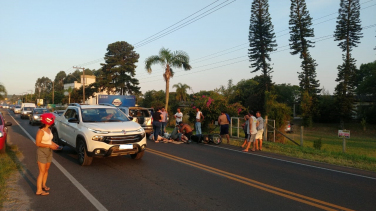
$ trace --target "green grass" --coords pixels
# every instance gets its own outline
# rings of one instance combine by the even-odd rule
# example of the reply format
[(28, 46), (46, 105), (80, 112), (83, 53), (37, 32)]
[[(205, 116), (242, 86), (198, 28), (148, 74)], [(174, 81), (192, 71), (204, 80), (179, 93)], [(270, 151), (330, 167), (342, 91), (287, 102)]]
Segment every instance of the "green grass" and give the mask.
[[(309, 128), (304, 128), (303, 143), (303, 147), (298, 146), (285, 138), (285, 143), (272, 142), (272, 139), (263, 142), (263, 150), (265, 151), (292, 157), (333, 164), (343, 166), (352, 167), (376, 172), (376, 126), (372, 125), (367, 125), (367, 130), (363, 132), (363, 126), (359, 123), (346, 123), (346, 129), (351, 131), (351, 138), (346, 140), (346, 153), (342, 153), (342, 145), (343, 139), (338, 137), (338, 124), (315, 124)], [(295, 120), (293, 127), (295, 133), (285, 134), (299, 144), (300, 142), (300, 122)], [(239, 135), (240, 139), (231, 138), (230, 144), (236, 146), (241, 146), (244, 140), (244, 133), (242, 129), (239, 129)], [(322, 145), (321, 150), (314, 149), (313, 142), (320, 138), (322, 139)], [(236, 128), (233, 128), (232, 136), (237, 136)], [(171, 132), (173, 128), (167, 128), (167, 131)], [(269, 138), (273, 137), (273, 133), (269, 133)], [(219, 133), (219, 128), (217, 128), (215, 132)]]
[(17, 146), (9, 146), (9, 144), (6, 150), (6, 153), (2, 154), (0, 154), (0, 201), (0, 208), (2, 207), (3, 203), (6, 199), (6, 184), (7, 180), (11, 175), (13, 173), (20, 169), (21, 167), (20, 163), (18, 163), (17, 155), (19, 152)]

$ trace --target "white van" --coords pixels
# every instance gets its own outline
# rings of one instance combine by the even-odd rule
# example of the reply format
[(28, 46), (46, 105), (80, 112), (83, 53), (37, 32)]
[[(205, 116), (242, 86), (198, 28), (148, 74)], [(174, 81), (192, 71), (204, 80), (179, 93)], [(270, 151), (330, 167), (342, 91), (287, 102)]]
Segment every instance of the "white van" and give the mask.
[(21, 108), (20, 115), (21, 113), (21, 119), (28, 118), (29, 115), (36, 106), (34, 103), (22, 103)]

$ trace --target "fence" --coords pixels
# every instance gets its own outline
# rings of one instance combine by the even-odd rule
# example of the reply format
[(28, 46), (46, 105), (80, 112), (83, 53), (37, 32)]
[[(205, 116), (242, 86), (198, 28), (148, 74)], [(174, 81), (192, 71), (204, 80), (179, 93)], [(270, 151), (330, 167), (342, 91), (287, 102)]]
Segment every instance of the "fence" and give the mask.
[[(240, 134), (244, 134), (243, 127), (243, 125), (245, 122), (244, 118), (240, 117), (231, 117), (230, 126), (230, 137), (235, 138), (241, 138), (240, 135)], [(272, 134), (273, 136), (273, 142), (275, 142), (275, 130), (270, 130), (270, 131), (266, 129), (267, 125), (267, 121), (273, 125), (275, 128), (275, 120), (270, 120), (264, 121), (264, 140), (267, 140), (267, 135), (265, 134)], [(235, 132), (235, 136), (234, 134), (233, 132)], [(233, 130), (234, 129), (236, 130)]]

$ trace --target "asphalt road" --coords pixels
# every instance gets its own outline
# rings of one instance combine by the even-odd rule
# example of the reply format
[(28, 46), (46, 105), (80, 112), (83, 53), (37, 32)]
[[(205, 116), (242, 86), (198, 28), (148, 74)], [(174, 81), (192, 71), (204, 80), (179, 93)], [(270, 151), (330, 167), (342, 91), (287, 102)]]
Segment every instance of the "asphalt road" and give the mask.
[(19, 183), (27, 193), (31, 200), (30, 208), (34, 210), (169, 210), (328, 210), (375, 210), (376, 182), (376, 173), (278, 156), (266, 152), (248, 153), (242, 153), (240, 148), (224, 145), (217, 146), (197, 144), (170, 144), (148, 142), (148, 149), (141, 160), (133, 160), (128, 156), (116, 157), (101, 159), (94, 159), (92, 165), (83, 167), (78, 165), (76, 159), (77, 155), (72, 149), (65, 147), (61, 153), (54, 153), (54, 160), (50, 170), (47, 185), (51, 187), (50, 195), (44, 197), (35, 195), (38, 170), (36, 159), (36, 147), (32, 140), (36, 135), (38, 127), (29, 125), (27, 120), (23, 120), (17, 115), (2, 109), (6, 119), (14, 124), (9, 129), (11, 142), (17, 145), (25, 158), (22, 162), (24, 166), (24, 172), (20, 172), (22, 176)]

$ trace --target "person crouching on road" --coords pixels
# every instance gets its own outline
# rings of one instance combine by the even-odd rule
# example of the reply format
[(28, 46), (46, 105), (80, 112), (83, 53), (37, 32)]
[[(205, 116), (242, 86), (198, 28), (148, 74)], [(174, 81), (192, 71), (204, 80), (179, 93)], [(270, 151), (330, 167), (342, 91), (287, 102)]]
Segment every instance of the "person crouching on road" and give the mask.
[(153, 127), (154, 139), (155, 143), (159, 143), (158, 138), (159, 133), (160, 135), (161, 126), (162, 116), (161, 111), (158, 107), (153, 115)]
[(245, 123), (241, 126), (243, 126), (243, 129), (245, 134), (245, 138), (244, 142), (241, 147), (244, 148), (247, 144), (249, 136), (249, 115), (245, 115), (244, 117)]
[(56, 150), (60, 147), (52, 141), (53, 135), (50, 129), (51, 125), (53, 125), (55, 117), (52, 113), (45, 113), (40, 116), (42, 125), (38, 131), (36, 136), (37, 156), (37, 161), (39, 169), (39, 174), (37, 180), (37, 188), (36, 195), (43, 195), (41, 196), (49, 195), (49, 192), (50, 188), (46, 186), (46, 183), (48, 175), (48, 171), (50, 167), (52, 159), (52, 154), (53, 154), (52, 150)]
[(229, 127), (229, 121), (225, 112), (223, 111), (222, 110), (221, 114), (218, 119), (218, 123), (220, 126), (220, 134), (223, 140), (223, 137), (224, 135), (227, 139), (227, 144), (229, 144), (229, 131), (228, 133)]
[(171, 134), (171, 139), (178, 141), (181, 141), (185, 143), (188, 141), (188, 138), (179, 131), (179, 125), (176, 125), (174, 129)]
[(179, 131), (185, 135), (188, 139), (188, 144), (191, 139), (193, 129), (187, 124), (182, 123), (184, 122), (179, 122)]

